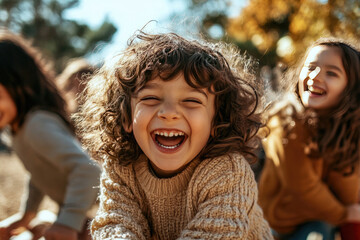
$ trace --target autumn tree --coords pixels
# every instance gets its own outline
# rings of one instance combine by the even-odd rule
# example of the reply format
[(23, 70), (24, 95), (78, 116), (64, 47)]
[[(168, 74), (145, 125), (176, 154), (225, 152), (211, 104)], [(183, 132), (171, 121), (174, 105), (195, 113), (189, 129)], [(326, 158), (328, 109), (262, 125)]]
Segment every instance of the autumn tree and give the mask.
[[(300, 56), (304, 49), (314, 40), (321, 36), (331, 35), (351, 38), (360, 39), (360, 2), (357, 0), (248, 0), (246, 5), (240, 10), (237, 17), (229, 17), (229, 13), (236, 0), (187, 0), (186, 3), (188, 4), (187, 13), (200, 19), (200, 25), (198, 29), (205, 37), (215, 40), (221, 40), (234, 43), (241, 49), (247, 52), (251, 55), (259, 59), (261, 65), (275, 66), (280, 61), (286, 63), (291, 63)], [(210, 32), (215, 26), (222, 31), (223, 35), (215, 37)]]
[(55, 0), (0, 0), (0, 25), (6, 27), (15, 32), (20, 33), (27, 38), (32, 40), (33, 44), (41, 50), (46, 57), (54, 61), (56, 70), (60, 72), (69, 58), (84, 56), (93, 52), (96, 46), (101, 43), (109, 42), (117, 29), (112, 23), (106, 20), (96, 29), (91, 29), (88, 25), (80, 23), (76, 21), (67, 19), (64, 16), (65, 11), (74, 7), (79, 3), (79, 0), (65, 0), (61, 1)]
[(240, 43), (249, 42), (254, 45), (259, 52), (265, 57), (270, 54), (275, 57), (272, 61), (268, 61), (267, 64), (273, 65), (279, 60), (290, 63), (297, 59), (308, 45), (320, 36), (326, 36), (330, 35), (348, 38), (360, 38), (360, 2), (357, 0), (330, 0), (326, 1), (306, 0), (251, 0), (248, 5), (240, 13), (238, 17), (229, 20), (227, 31), (230, 36), (234, 38), (236, 42)]

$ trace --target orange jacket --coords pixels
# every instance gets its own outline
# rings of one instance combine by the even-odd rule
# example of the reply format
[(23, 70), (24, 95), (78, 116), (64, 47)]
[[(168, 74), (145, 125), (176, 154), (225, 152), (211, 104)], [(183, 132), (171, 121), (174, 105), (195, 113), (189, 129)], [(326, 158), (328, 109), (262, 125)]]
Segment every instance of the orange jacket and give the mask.
[(358, 202), (359, 180), (359, 168), (357, 167), (353, 173), (345, 176), (342, 173), (327, 169), (322, 158), (316, 159), (309, 159), (304, 152), (304, 140), (308, 135), (300, 123), (296, 123), (289, 137), (285, 139), (285, 134), (278, 115), (274, 115), (270, 120), (268, 126), (270, 129), (270, 133), (263, 141), (263, 145), (266, 155), (266, 162), (259, 183), (259, 201), (260, 205), (263, 209), (265, 217), (273, 229), (280, 233), (288, 233), (293, 231), (297, 225), (313, 220), (321, 220), (336, 225), (342, 224), (346, 217), (346, 206)]

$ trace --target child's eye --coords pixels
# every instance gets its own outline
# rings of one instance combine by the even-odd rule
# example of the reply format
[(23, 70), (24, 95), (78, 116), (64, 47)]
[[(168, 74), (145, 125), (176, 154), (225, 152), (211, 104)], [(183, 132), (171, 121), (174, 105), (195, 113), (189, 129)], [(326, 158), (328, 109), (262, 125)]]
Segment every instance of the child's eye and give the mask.
[(329, 76), (337, 77), (338, 75), (338, 74), (332, 71), (328, 71), (325, 73)]
[(183, 101), (184, 103), (195, 104), (202, 104), (202, 102), (201, 101), (197, 99), (190, 98), (188, 99), (184, 99)]
[(151, 100), (158, 99), (157, 97), (153, 96), (145, 96), (147, 97), (142, 97), (141, 100), (143, 101), (147, 100)]
[(317, 67), (313, 65), (309, 65), (307, 66), (306, 66), (309, 71), (314, 71), (316, 68)]
[(150, 105), (156, 104), (161, 100), (158, 97), (154, 96), (148, 96), (140, 98), (140, 101)]

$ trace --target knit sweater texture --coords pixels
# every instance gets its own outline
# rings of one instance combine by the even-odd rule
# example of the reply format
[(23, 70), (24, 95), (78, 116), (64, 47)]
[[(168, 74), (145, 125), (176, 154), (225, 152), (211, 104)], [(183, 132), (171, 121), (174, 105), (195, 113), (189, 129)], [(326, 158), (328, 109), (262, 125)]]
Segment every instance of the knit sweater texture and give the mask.
[(263, 141), (263, 145), (266, 155), (266, 160), (264, 168), (259, 181), (259, 201), (260, 205), (263, 209), (265, 217), (269, 222), (271, 227), (279, 233), (289, 233), (295, 230), (298, 225), (311, 221), (318, 220), (327, 222), (334, 225), (338, 225), (344, 222), (346, 215), (346, 206), (358, 202), (359, 182), (359, 172), (357, 167), (351, 174), (344, 174), (351, 172), (351, 169), (347, 169), (342, 172), (338, 172), (327, 168), (323, 158), (309, 158), (305, 153), (304, 146), (309, 134), (299, 121), (294, 120), (292, 123), (294, 126), (290, 133), (286, 133), (282, 125), (282, 118), (279, 114), (275, 114), (268, 123), (270, 133)]
[(98, 192), (100, 169), (98, 165), (90, 159), (88, 155), (83, 150), (76, 138), (69, 130), (62, 119), (56, 114), (46, 111), (40, 110), (36, 110), (31, 112), (27, 115), (24, 123), (19, 130), (13, 137), (13, 148), (16, 153), (30, 175), (27, 197), (24, 203), (24, 210), (36, 212), (44, 196), (46, 195), (59, 204), (60, 208), (56, 223), (58, 223), (80, 231), (86, 218), (86, 213), (95, 203)]
[(93, 239), (103, 240), (108, 239), (273, 239), (268, 223), (264, 220), (262, 211), (257, 202), (257, 187), (253, 173), (247, 161), (240, 154), (232, 154), (202, 161), (194, 160), (180, 173), (170, 178), (158, 178), (151, 172), (147, 158), (142, 156), (132, 164), (126, 166), (122, 166), (115, 162), (107, 160), (102, 164), (104, 169), (101, 179), (101, 185), (100, 206), (97, 214), (92, 223), (91, 229)]

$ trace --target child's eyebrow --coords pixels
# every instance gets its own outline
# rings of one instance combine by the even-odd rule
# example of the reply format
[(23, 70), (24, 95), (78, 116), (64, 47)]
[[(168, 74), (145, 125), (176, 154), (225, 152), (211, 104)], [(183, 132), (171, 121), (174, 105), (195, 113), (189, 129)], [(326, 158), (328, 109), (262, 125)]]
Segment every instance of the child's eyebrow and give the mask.
[(340, 72), (343, 72), (343, 70), (338, 67), (334, 65), (324, 65), (329, 68), (334, 69)]
[[(159, 88), (161, 84), (157, 83), (147, 83), (147, 84), (140, 88), (137, 92), (139, 92), (143, 90), (150, 90)], [(198, 88), (194, 88), (190, 87), (189, 86), (190, 92), (195, 92), (200, 93), (206, 97), (208, 100), (208, 96), (204, 90)]]
[(146, 84), (139, 89), (138, 92), (146, 89), (155, 89), (159, 87), (161, 85), (157, 83), (148, 83)]
[(208, 96), (204, 90), (195, 88), (192, 88), (191, 92), (197, 92), (203, 94), (206, 98), (207, 100), (208, 98)]

